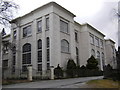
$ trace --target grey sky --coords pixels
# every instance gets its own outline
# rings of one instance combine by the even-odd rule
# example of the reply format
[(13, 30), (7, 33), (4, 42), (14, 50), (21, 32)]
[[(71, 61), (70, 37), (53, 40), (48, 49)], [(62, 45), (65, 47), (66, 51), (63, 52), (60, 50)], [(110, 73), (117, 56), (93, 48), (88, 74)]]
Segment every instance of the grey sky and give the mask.
[[(117, 11), (117, 2), (120, 0), (52, 0), (53, 1), (54, 1), (62, 6), (76, 15), (76, 16), (75, 20), (80, 23), (84, 23), (86, 22), (93, 26), (106, 35), (106, 38), (110, 38), (116, 42), (116, 48), (117, 46), (118, 41), (117, 38), (118, 40), (117, 31), (118, 33), (117, 16), (115, 14)], [(20, 16), (25, 14), (38, 7), (40, 7), (40, 6), (45, 4), (51, 1), (51, 0), (15, 0), (13, 1), (16, 2), (20, 7), (19, 12), (20, 13), (16, 15), (19, 16)], [(7, 31), (7, 33), (10, 33), (10, 31)]]

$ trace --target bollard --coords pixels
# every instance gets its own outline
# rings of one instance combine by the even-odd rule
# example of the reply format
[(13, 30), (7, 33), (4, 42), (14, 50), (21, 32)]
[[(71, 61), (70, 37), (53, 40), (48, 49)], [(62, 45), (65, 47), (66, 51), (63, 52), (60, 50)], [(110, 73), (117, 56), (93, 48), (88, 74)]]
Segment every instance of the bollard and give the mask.
[(28, 65), (27, 70), (28, 68), (28, 80), (31, 81), (32, 81), (32, 65)]
[(51, 75), (50, 79), (53, 80), (54, 80), (54, 66), (51, 66), (50, 69)]

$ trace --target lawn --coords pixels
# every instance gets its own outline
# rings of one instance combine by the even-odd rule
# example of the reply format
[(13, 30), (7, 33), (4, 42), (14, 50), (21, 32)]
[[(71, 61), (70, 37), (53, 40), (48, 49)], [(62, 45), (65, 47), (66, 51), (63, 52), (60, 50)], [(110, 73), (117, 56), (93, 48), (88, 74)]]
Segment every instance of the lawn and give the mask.
[(120, 88), (120, 81), (118, 82), (119, 81), (115, 81), (107, 79), (103, 79), (101, 80), (92, 80), (87, 82), (87, 85), (90, 85), (94, 87), (95, 88)]

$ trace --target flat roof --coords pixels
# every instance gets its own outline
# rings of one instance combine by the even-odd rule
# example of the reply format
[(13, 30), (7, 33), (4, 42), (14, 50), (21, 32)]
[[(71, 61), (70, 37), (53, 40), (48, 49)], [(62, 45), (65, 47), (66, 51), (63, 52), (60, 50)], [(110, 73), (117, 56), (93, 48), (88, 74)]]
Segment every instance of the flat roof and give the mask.
[(41, 9), (45, 7), (50, 5), (54, 5), (59, 7), (64, 10), (70, 14), (74, 17), (76, 17), (76, 15), (75, 15), (71, 12), (60, 5), (55, 2), (51, 1), (53, 2), (50, 2), (39, 7), (28, 13), (22, 16), (16, 18), (11, 21), (10, 22), (10, 23), (14, 23), (15, 21), (16, 20), (23, 17), (28, 15), (39, 9)]

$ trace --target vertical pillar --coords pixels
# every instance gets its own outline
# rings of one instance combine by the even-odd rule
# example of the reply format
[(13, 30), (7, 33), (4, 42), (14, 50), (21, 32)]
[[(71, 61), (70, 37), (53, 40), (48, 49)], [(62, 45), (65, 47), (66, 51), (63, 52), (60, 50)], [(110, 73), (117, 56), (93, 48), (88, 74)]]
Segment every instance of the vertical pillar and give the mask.
[(51, 75), (49, 76), (51, 76), (50, 79), (53, 80), (54, 78), (54, 66), (52, 66), (51, 65), (50, 70)]
[(32, 65), (28, 65), (27, 70), (28, 68), (28, 80), (31, 81), (32, 81)]

